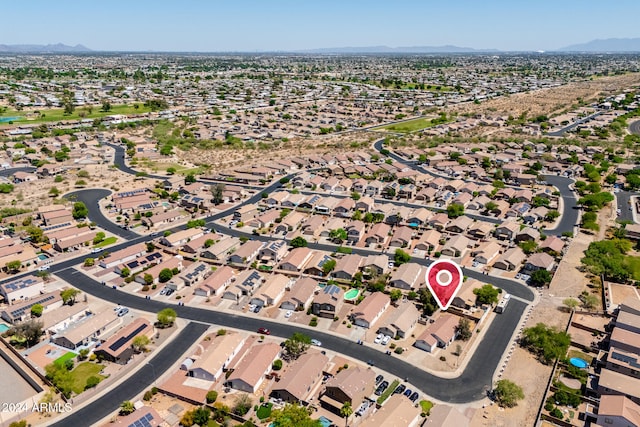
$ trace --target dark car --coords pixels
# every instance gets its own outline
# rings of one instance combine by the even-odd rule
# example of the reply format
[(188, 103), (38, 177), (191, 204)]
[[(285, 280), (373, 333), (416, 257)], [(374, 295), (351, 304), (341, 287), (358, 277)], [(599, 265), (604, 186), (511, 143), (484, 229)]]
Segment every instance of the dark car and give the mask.
[(414, 392), (410, 397), (409, 399), (413, 402), (414, 402), (419, 398), (419, 394), (416, 392)]
[(384, 379), (385, 378), (381, 375), (378, 375), (375, 380), (375, 384), (377, 385), (381, 383)]
[(406, 389), (405, 393), (404, 391), (404, 396), (409, 397), (410, 397), (412, 393), (413, 393), (411, 389)]
[(257, 330), (258, 333), (266, 335), (270, 335), (270, 330), (262, 327)]
[(375, 394), (379, 396), (382, 395), (389, 385), (388, 381), (383, 381), (378, 387), (375, 392)]
[(403, 384), (402, 384), (398, 386), (397, 387), (394, 391), (393, 394), (400, 394), (404, 392), (406, 388), (407, 387)]

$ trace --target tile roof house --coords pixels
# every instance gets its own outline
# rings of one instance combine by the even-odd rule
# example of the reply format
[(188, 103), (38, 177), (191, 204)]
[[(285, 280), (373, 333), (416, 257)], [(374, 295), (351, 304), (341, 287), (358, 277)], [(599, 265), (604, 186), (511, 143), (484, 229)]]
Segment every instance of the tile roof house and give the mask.
[(492, 267), (508, 271), (512, 271), (518, 269), (521, 264), (523, 263), (526, 258), (526, 256), (520, 247), (515, 247), (509, 249), (502, 254), (497, 260)]
[(389, 284), (394, 287), (407, 290), (419, 288), (422, 283), (424, 283), (424, 272), (421, 266), (416, 263), (404, 263), (392, 273)]
[(327, 382), (324, 392), (320, 398), (321, 405), (334, 413), (339, 414), (340, 410), (345, 402), (349, 402), (353, 406), (358, 405), (366, 397), (370, 396), (374, 390), (376, 373), (371, 369), (367, 369), (359, 367), (350, 367), (347, 369), (343, 369)]
[(194, 290), (194, 295), (207, 297), (220, 295), (235, 279), (235, 272), (230, 266), (222, 266), (217, 269), (209, 276), (197, 287)]
[(274, 343), (264, 343), (266, 344), (255, 345), (246, 352), (239, 363), (235, 367), (225, 384), (236, 390), (243, 391), (249, 393), (255, 393), (264, 380), (265, 376), (271, 369), (272, 363), (277, 359), (281, 349), (279, 345)]
[(405, 338), (410, 336), (417, 323), (420, 313), (415, 304), (409, 301), (404, 301), (396, 307), (392, 309), (393, 311), (377, 330), (376, 333), (381, 333), (393, 337)]
[(473, 246), (473, 242), (464, 235), (459, 234), (455, 236), (445, 243), (441, 251), (442, 255), (453, 257), (458, 257), (462, 256), (468, 248)]
[(535, 253), (529, 256), (525, 264), (525, 269), (532, 271), (544, 269), (549, 271), (553, 268), (555, 263), (554, 258), (546, 253)]
[(640, 426), (640, 406), (625, 396), (617, 395), (601, 395), (598, 407), (597, 419), (596, 424), (600, 426), (624, 427), (633, 426)]
[(368, 296), (357, 306), (353, 310), (351, 316), (353, 320), (353, 323), (359, 326), (367, 328), (371, 328), (382, 315), (389, 306), (390, 304), (390, 300), (389, 296), (381, 292), (374, 292)]
[(97, 356), (114, 363), (125, 364), (130, 360), (134, 353), (134, 349), (132, 345), (135, 338), (142, 335), (146, 335), (150, 339), (154, 333), (154, 327), (145, 318), (136, 318), (135, 320), (115, 333), (105, 341), (94, 352)]
[(343, 295), (344, 293), (342, 289), (335, 285), (327, 285), (314, 297), (312, 305), (312, 313), (317, 316), (334, 319), (333, 318), (338, 314), (344, 303)]
[(311, 351), (303, 354), (289, 366), (282, 376), (280, 381), (273, 386), (270, 396), (275, 398), (284, 400), (285, 402), (303, 404), (309, 402), (312, 392), (318, 383), (322, 380), (324, 368), (329, 360), (327, 356), (317, 351)]
[(419, 336), (414, 344), (414, 346), (428, 352), (433, 352), (437, 347), (445, 348), (452, 343), (456, 336), (456, 327), (459, 321), (458, 317), (449, 313), (442, 313), (440, 317), (433, 323), (429, 324), (426, 330)]
[(363, 259), (360, 255), (354, 254), (347, 254), (337, 261), (336, 265), (332, 273), (334, 277), (338, 279), (351, 280), (353, 279), (353, 277), (359, 270), (360, 265)]
[(241, 264), (247, 264), (252, 262), (259, 255), (264, 243), (260, 241), (254, 240), (249, 240), (243, 244), (231, 254), (228, 258), (228, 263)]
[(306, 277), (298, 279), (291, 287), (291, 289), (282, 299), (280, 306), (281, 309), (290, 310), (305, 310), (311, 301), (318, 286), (318, 282), (312, 278)]
[(224, 335), (215, 337), (210, 345), (204, 350), (200, 356), (192, 358), (193, 362), (188, 368), (188, 376), (208, 381), (217, 381), (223, 377), (224, 370), (229, 368), (229, 365), (241, 350), (245, 342), (245, 338), (242, 334), (234, 333), (228, 333)]
[[(367, 424), (373, 426), (398, 427), (416, 427), (420, 424), (421, 418), (413, 403), (401, 394), (394, 394), (384, 403), (386, 404), (366, 418)], [(436, 424), (442, 426), (454, 425), (457, 427), (464, 427), (459, 424)], [(431, 414), (428, 419), (431, 420)]]

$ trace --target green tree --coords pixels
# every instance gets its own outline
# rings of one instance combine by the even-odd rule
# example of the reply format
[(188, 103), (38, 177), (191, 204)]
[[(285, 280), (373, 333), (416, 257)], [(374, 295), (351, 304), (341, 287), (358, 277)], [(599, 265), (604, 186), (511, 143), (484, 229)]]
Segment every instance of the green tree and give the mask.
[(172, 308), (166, 308), (157, 313), (157, 319), (159, 324), (164, 327), (172, 325), (175, 321), (177, 317), (177, 313)]
[(446, 210), (449, 218), (456, 218), (464, 215), (464, 206), (461, 204), (455, 203), (451, 203), (453, 204), (448, 205)]
[(38, 243), (43, 242), (48, 240), (45, 235), (44, 237), (44, 232), (40, 227), (30, 226), (26, 230), (33, 243)]
[(457, 337), (463, 341), (466, 341), (470, 339), (472, 335), (471, 324), (469, 320), (463, 317), (462, 316), (459, 320), (458, 324), (455, 329), (457, 334)]
[(293, 248), (303, 247), (307, 247), (309, 245), (308, 244), (307, 240), (300, 236), (298, 236), (291, 240), (291, 243), (290, 243)]
[(498, 301), (499, 290), (490, 284), (486, 284), (481, 287), (473, 289), (473, 292), (477, 299), (477, 302), (481, 304), (496, 304)]
[(66, 288), (68, 289), (63, 289), (60, 293), (61, 299), (62, 297), (63, 304), (73, 305), (76, 301), (76, 297), (82, 292), (80, 290), (73, 288)]
[(521, 387), (514, 383), (508, 380), (503, 380), (498, 381), (494, 390), (494, 394), (497, 402), (501, 407), (511, 408), (517, 406), (517, 401), (524, 399), (524, 393)]
[(353, 409), (350, 401), (345, 401), (340, 410), (340, 414), (344, 419), (345, 417), (345, 427), (349, 426), (348, 425), (348, 419), (353, 413)]
[(525, 254), (531, 254), (537, 251), (537, 243), (533, 240), (528, 240), (526, 241), (522, 241), (522, 242), (518, 244)]
[(101, 381), (99, 377), (95, 376), (91, 376), (87, 378), (85, 386), (85, 389), (90, 389), (96, 387), (100, 382)]
[(575, 310), (575, 308), (579, 305), (579, 301), (574, 298), (567, 298), (563, 300), (563, 304), (571, 311)]
[(109, 112), (111, 109), (111, 105), (109, 101), (108, 100), (104, 100), (102, 104), (102, 111), (105, 112)]
[(139, 335), (133, 339), (132, 344), (133, 349), (137, 352), (143, 352), (145, 351), (147, 346), (150, 344), (150, 340), (148, 336), (143, 334), (144, 335)]
[(552, 278), (551, 273), (545, 269), (541, 269), (533, 272), (530, 279), (532, 285), (536, 287), (546, 286), (551, 282)]
[(281, 409), (274, 410), (271, 415), (272, 420), (272, 427), (323, 427), (320, 421), (315, 419), (311, 419), (308, 410), (304, 407), (297, 404), (287, 404)]
[(127, 267), (123, 267), (121, 270), (120, 276), (124, 278), (128, 277), (130, 274), (130, 269)]
[(341, 243), (345, 240), (347, 239), (347, 232), (343, 228), (339, 228), (330, 231), (329, 235), (332, 240), (337, 243)]
[(10, 273), (14, 273), (18, 272), (22, 265), (21, 261), (19, 260), (14, 260), (10, 261), (5, 264), (6, 270)]
[(272, 367), (272, 369), (276, 371), (278, 371), (282, 369), (283, 365), (283, 361), (281, 359), (277, 359), (273, 362)]
[(547, 212), (545, 219), (552, 222), (553, 221), (555, 221), (560, 215), (560, 213), (556, 210), (551, 210)]
[(499, 207), (498, 206), (495, 202), (490, 201), (485, 204), (485, 210), (488, 212), (492, 212)]
[(311, 344), (311, 338), (303, 333), (296, 332), (288, 339), (284, 343), (284, 349), (287, 355), (295, 360), (297, 358), (308, 349)]
[(212, 202), (216, 205), (217, 205), (223, 202), (224, 196), (223, 198), (223, 193), (225, 189), (225, 185), (220, 183), (211, 186), (212, 200)]
[(189, 184), (197, 182), (196, 181), (195, 174), (193, 173), (189, 173), (185, 178), (185, 184)]
[(195, 409), (193, 413), (193, 417), (194, 423), (200, 426), (207, 426), (209, 420), (211, 416), (211, 412), (208, 408), (204, 407), (200, 407), (196, 409)]
[(53, 197), (57, 197), (60, 193), (60, 190), (56, 187), (51, 187), (48, 193), (49, 195)]
[(351, 193), (351, 198), (356, 201), (358, 201), (361, 197), (360, 193), (354, 191), (354, 192)]
[(234, 405), (232, 409), (234, 413), (238, 415), (243, 416), (250, 410), (253, 404), (251, 397), (246, 393), (241, 393), (235, 398)]
[(169, 281), (173, 277), (173, 273), (171, 269), (167, 268), (163, 268), (160, 272), (158, 276), (158, 280), (162, 283), (165, 283)]
[(132, 402), (130, 401), (123, 401), (121, 405), (120, 406), (120, 414), (123, 415), (128, 415), (134, 412), (135, 408)]
[(89, 258), (85, 258), (83, 265), (86, 267), (91, 267), (95, 265), (95, 259), (90, 257)]
[(335, 259), (329, 259), (331, 260), (327, 260), (322, 266), (322, 269), (325, 275), (328, 275), (335, 267), (337, 263)]
[(104, 232), (98, 232), (94, 238), (93, 239), (93, 244), (96, 245), (100, 243), (104, 240), (106, 236)]
[(35, 317), (39, 317), (42, 315), (44, 308), (41, 304), (36, 304), (31, 307), (31, 315)]
[(214, 390), (210, 390), (206, 395), (206, 401), (208, 404), (212, 404), (213, 403), (217, 400), (218, 394), (218, 392)]
[(167, 174), (170, 175), (174, 175), (177, 171), (175, 167), (170, 167), (166, 169)]
[(389, 296), (392, 302), (394, 302), (398, 300), (402, 297), (402, 291), (398, 289), (394, 289), (390, 291)]
[(410, 254), (409, 254), (401, 249), (396, 249), (395, 253), (394, 254), (394, 262), (396, 266), (397, 266), (410, 262), (411, 258)]
[(539, 322), (536, 326), (524, 329), (521, 341), (521, 345), (537, 356), (543, 363), (548, 364), (560, 357), (564, 357), (570, 344), (571, 340), (570, 336), (565, 332), (559, 331), (554, 327), (549, 327)]
[(589, 293), (588, 292), (584, 292), (581, 296), (582, 303), (583, 307), (590, 310), (596, 308), (600, 302), (597, 296)]
[(82, 202), (75, 202), (73, 206), (72, 215), (74, 219), (82, 219), (87, 217), (88, 215), (88, 209), (84, 203)]

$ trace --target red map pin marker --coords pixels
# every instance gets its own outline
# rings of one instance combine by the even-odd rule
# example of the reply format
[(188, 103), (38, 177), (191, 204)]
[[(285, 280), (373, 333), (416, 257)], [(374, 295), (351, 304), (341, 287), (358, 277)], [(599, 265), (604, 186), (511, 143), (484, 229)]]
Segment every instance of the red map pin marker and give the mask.
[(443, 310), (447, 310), (451, 302), (460, 288), (463, 281), (463, 275), (460, 266), (456, 263), (450, 260), (438, 260), (430, 265), (427, 270), (425, 276), (426, 280), (426, 284), (434, 297), (439, 306)]

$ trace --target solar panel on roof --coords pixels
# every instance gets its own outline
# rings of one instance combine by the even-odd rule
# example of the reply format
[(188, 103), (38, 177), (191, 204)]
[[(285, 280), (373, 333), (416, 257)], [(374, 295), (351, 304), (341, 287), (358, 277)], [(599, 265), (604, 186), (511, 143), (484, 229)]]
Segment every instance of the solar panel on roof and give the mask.
[(151, 413), (148, 413), (143, 416), (129, 425), (128, 427), (151, 427), (151, 423), (150, 422), (154, 419)]
[(128, 342), (134, 337), (147, 327), (147, 326), (148, 325), (145, 324), (138, 326), (135, 330), (128, 334), (128, 335), (121, 337), (112, 344), (108, 348), (113, 351), (117, 351), (119, 349)]

